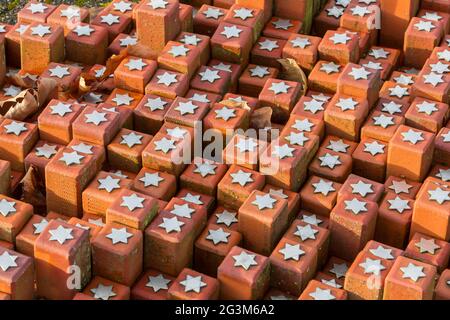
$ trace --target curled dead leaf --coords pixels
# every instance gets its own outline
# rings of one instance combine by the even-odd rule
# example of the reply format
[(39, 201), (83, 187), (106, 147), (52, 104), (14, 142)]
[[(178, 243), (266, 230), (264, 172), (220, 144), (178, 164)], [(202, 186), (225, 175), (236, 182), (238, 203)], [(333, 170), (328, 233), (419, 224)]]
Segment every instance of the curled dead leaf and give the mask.
[(227, 99), (229, 100), (223, 100), (218, 103), (220, 104), (229, 107), (238, 108), (242, 108), (250, 112), (251, 110), (251, 109), (246, 101), (239, 102), (237, 101), (231, 100)]
[(250, 121), (250, 127), (254, 128), (255, 129), (263, 129), (269, 127), (271, 127), (271, 120), (272, 114), (273, 112), (271, 107), (264, 107), (257, 109), (252, 113)]
[(45, 187), (45, 183), (43, 179), (37, 168), (33, 165), (31, 165), (25, 175), (20, 182), (22, 193), (20, 198), (21, 200), (34, 206), (36, 211), (40, 213), (45, 213), (46, 204)]
[(33, 88), (36, 86), (37, 76), (29, 74), (21, 74), (18, 72), (11, 72), (7, 74), (6, 81), (11, 84), (24, 88)]
[(32, 88), (26, 89), (19, 93), (17, 96), (4, 101), (0, 102), (0, 113), (6, 118), (22, 121), (37, 112), (40, 108), (45, 106), (54, 95), (56, 91), (57, 84), (56, 80), (48, 78), (38, 79), (36, 84), (37, 88)]
[(308, 87), (308, 82), (307, 78), (305, 74), (301, 68), (294, 59), (287, 58), (285, 59), (278, 59), (278, 61), (282, 66), (282, 70), (279, 76), (279, 78), (290, 81), (300, 82), (302, 86), (302, 95), (306, 94)]

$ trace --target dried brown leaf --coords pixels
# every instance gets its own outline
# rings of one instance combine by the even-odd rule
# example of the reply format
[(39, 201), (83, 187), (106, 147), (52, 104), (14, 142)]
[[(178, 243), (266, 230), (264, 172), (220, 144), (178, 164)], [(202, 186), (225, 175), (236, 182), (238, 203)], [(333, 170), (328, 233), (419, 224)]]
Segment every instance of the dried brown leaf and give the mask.
[(308, 87), (308, 82), (307, 78), (305, 74), (301, 68), (294, 59), (288, 58), (284, 59), (278, 59), (278, 61), (282, 66), (282, 71), (279, 76), (280, 78), (285, 80), (299, 82), (302, 86), (302, 95), (306, 94)]
[(46, 204), (45, 188), (45, 184), (43, 178), (36, 167), (33, 165), (31, 165), (25, 175), (22, 179), (20, 183), (22, 188), (21, 200), (34, 206), (37, 212), (45, 212)]
[(271, 126), (271, 122), (272, 112), (273, 114), (272, 108), (268, 107), (263, 107), (258, 109), (257, 109), (252, 113), (250, 121), (250, 126), (255, 129), (263, 129)]
[(37, 98), (37, 94), (36, 90), (32, 89), (26, 89), (20, 93), (15, 97), (7, 100), (0, 103), (0, 107), (1, 113), (3, 113), (5, 118), (8, 118), (21, 121), (25, 119), (37, 111), (39, 107)]
[(250, 112), (251, 110), (251, 109), (246, 101), (240, 102), (239, 102), (232, 100), (223, 100), (218, 103), (220, 104), (228, 107), (237, 108), (242, 108)]

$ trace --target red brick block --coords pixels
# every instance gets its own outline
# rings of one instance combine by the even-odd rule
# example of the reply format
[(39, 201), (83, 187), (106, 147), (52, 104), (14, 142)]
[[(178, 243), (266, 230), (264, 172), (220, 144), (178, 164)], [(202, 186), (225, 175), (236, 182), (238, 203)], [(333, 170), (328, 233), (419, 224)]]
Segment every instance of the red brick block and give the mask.
[(80, 290), (90, 281), (91, 275), (91, 251), (89, 239), (89, 232), (81, 228), (75, 227), (65, 222), (54, 220), (53, 219), (35, 241), (34, 246), (34, 252), (36, 276), (37, 294), (40, 297), (53, 300), (63, 300), (72, 299), (77, 292), (76, 288), (67, 286), (68, 282), (73, 275), (75, 264), (78, 268)]
[(369, 240), (373, 239), (375, 231), (378, 206), (375, 202), (370, 201), (360, 200), (353, 196), (346, 196), (341, 199), (330, 214), (330, 225), (329, 227), (333, 240), (330, 244), (330, 252), (334, 255), (349, 260), (354, 259), (359, 252), (366, 244)]
[(229, 300), (250, 300), (261, 299), (269, 287), (271, 267), (269, 259), (265, 257), (239, 247), (235, 246), (228, 254), (218, 269), (218, 278), (221, 288), (220, 295), (220, 299)]
[(430, 168), (432, 159), (432, 155), (434, 151), (434, 141), (435, 135), (424, 131), (413, 129), (407, 126), (401, 125), (390, 141), (388, 148), (388, 152), (386, 176), (390, 176), (392, 175), (407, 178), (416, 181), (422, 181), (425, 177)]
[(185, 268), (174, 281), (168, 291), (168, 297), (172, 300), (217, 300), (219, 296), (219, 283), (217, 279), (211, 277), (198, 272), (189, 268)]
[(436, 269), (434, 266), (404, 257), (398, 257), (391, 268), (385, 280), (385, 286), (383, 296), (383, 300), (432, 300), (433, 296), (433, 290), (435, 285)]
[(393, 192), (388, 192), (381, 201), (379, 207), (375, 237), (376, 240), (389, 245), (399, 248), (404, 248), (408, 240), (414, 205), (414, 200), (410, 199), (406, 196), (398, 195)]
[(9, 300), (29, 300), (33, 299), (34, 293), (34, 267), (32, 258), (14, 251), (3, 248), (0, 248), (0, 255), (1, 259), (0, 268), (0, 288), (3, 293), (10, 295)]
[(143, 236), (141, 231), (121, 225), (113, 223), (108, 223), (102, 229), (97, 236), (93, 239), (92, 246), (93, 274), (100, 276), (127, 286), (131, 286), (142, 272), (143, 260)]

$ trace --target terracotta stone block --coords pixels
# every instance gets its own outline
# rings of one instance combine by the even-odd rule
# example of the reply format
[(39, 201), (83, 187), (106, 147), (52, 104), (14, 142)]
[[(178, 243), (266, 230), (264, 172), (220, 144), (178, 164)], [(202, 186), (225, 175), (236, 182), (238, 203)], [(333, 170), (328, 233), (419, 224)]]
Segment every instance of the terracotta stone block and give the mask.
[(184, 32), (192, 32), (193, 30), (193, 16), (194, 10), (193, 6), (186, 4), (180, 3), (179, 8), (179, 18), (181, 26), (181, 31)]
[(448, 118), (449, 108), (447, 104), (432, 101), (417, 97), (414, 99), (405, 115), (406, 125), (422, 130), (429, 131), (434, 133), (438, 133)]
[(385, 285), (383, 297), (383, 300), (431, 300), (433, 297), (433, 291), (435, 283), (436, 269), (434, 266), (404, 257), (398, 257), (391, 268), (385, 280)]
[(245, 65), (240, 63), (235, 63), (225, 62), (221, 60), (215, 59), (210, 59), (208, 66), (213, 68), (217, 70), (224, 71), (231, 73), (229, 88), (229, 93), (235, 92), (237, 91), (238, 79), (245, 67)]
[(166, 98), (148, 94), (143, 97), (138, 105), (133, 111), (133, 119), (135, 130), (148, 134), (155, 135), (162, 126), (164, 121), (164, 117), (168, 109), (171, 105), (173, 100)]
[(103, 228), (98, 225), (91, 222), (74, 217), (71, 217), (67, 222), (72, 225), (86, 230), (89, 231), (89, 236), (91, 243)]
[(99, 13), (96, 17), (92, 19), (91, 24), (103, 27), (107, 30), (109, 42), (113, 41), (120, 33), (126, 33), (130, 32), (132, 19), (128, 16), (120, 13), (111, 13), (109, 9), (105, 9)]
[(230, 250), (235, 246), (241, 246), (242, 236), (239, 232), (220, 227), (219, 226), (210, 224), (202, 232), (195, 242), (194, 257), (194, 261), (195, 269), (210, 276), (216, 277), (218, 268)]
[(239, 79), (239, 93), (253, 97), (257, 97), (260, 93), (264, 86), (267, 80), (271, 78), (276, 78), (278, 75), (278, 69), (259, 65), (249, 64), (242, 74)]
[(40, 78), (47, 79), (51, 79), (57, 82), (57, 90), (61, 92), (65, 92), (69, 93), (78, 89), (78, 83), (81, 73), (81, 68), (69, 65), (55, 63), (51, 62), (45, 70), (41, 73)]
[(52, 144), (42, 140), (41, 140), (36, 143), (34, 148), (26, 157), (24, 161), (25, 167), (25, 171), (28, 171), (31, 166), (38, 170), (36, 173), (40, 176), (39, 177), (45, 180), (45, 167), (63, 146), (59, 145)]
[(231, 209), (238, 210), (254, 190), (260, 190), (264, 187), (265, 181), (265, 176), (256, 171), (236, 165), (231, 165), (229, 169), (218, 185), (217, 199), (219, 204)]
[(197, 13), (194, 17), (193, 22), (194, 32), (197, 33), (212, 36), (215, 32), (219, 25), (224, 19), (228, 11), (228, 10), (221, 8), (216, 7), (205, 4), (203, 4), (199, 9)]
[(268, 79), (263, 88), (259, 96), (259, 101), (265, 105), (265, 106), (269, 106), (273, 109), (272, 120), (277, 123), (282, 123), (286, 122), (288, 118), (290, 113), (297, 102), (300, 96), (300, 92), (301, 88), (299, 84), (295, 82), (289, 81), (283, 81), (275, 79)]
[[(175, 0), (170, 0), (160, 6), (156, 4), (143, 4), (138, 6), (135, 11), (136, 27), (136, 33), (142, 44), (147, 46), (155, 52), (160, 52), (166, 43), (177, 35), (181, 29), (181, 25), (179, 15), (179, 2)], [(152, 30), (152, 33), (147, 31)]]
[(357, 148), (352, 154), (353, 162), (353, 172), (359, 175), (378, 182), (383, 182), (385, 179), (386, 168), (388, 152), (388, 144), (384, 142), (373, 139), (365, 139), (360, 142)]
[(193, 250), (195, 237), (194, 226), (190, 219), (179, 217), (168, 212), (160, 212), (146, 229), (144, 233), (145, 240), (144, 253), (144, 267), (154, 269), (165, 273), (172, 276), (178, 275), (185, 267), (189, 267), (192, 263), (193, 257)]
[(38, 74), (42, 73), (47, 67), (50, 62), (61, 62), (64, 60), (65, 50), (64, 32), (62, 27), (58, 26), (51, 26), (46, 24), (36, 23), (32, 23), (29, 27), (20, 37), (21, 66), (23, 70), (31, 73)]
[(158, 212), (158, 202), (155, 198), (129, 190), (124, 189), (120, 193), (117, 198), (106, 211), (106, 222), (120, 224), (139, 230), (144, 230)]
[(143, 236), (141, 231), (131, 228), (124, 227), (123, 225), (112, 223), (107, 223), (95, 238), (92, 243), (93, 274), (94, 274), (128, 286), (132, 285), (142, 271), (143, 259)]
[(450, 298), (450, 287), (448, 284), (450, 280), (450, 269), (445, 269), (440, 276), (436, 285), (434, 299), (437, 300), (449, 300)]
[(326, 229), (318, 226), (312, 225), (298, 219), (296, 218), (284, 235), (282, 239), (288, 239), (297, 243), (300, 243), (302, 246), (310, 248), (317, 251), (317, 268), (321, 268), (326, 262), (330, 240), (330, 232)]
[(25, 31), (29, 28), (30, 24), (26, 23), (16, 23), (13, 27), (9, 29), (5, 35), (5, 52), (8, 65), (12, 67), (19, 68), (21, 67), (21, 35), (25, 33)]
[(223, 228), (226, 232), (231, 231), (238, 231), (238, 212), (224, 208), (224, 207), (219, 205), (215, 209), (208, 220), (208, 227), (213, 228)]
[[(197, 237), (202, 231), (206, 224), (207, 220), (207, 208), (201, 200), (196, 198), (192, 193), (189, 198), (185, 196), (177, 195), (177, 197), (173, 197), (169, 202), (164, 208), (163, 211), (174, 215), (178, 217), (187, 219), (189, 223), (193, 225), (194, 229), (193, 228), (194, 237)], [(194, 199), (199, 201), (189, 201)]]
[(381, 201), (379, 207), (375, 237), (376, 240), (389, 245), (399, 248), (404, 248), (407, 243), (409, 237), (409, 233), (412, 216), (414, 205), (414, 201), (405, 196), (396, 194), (392, 192), (388, 192)]
[(374, 202), (370, 201), (360, 200), (353, 196), (346, 196), (339, 201), (330, 214), (330, 225), (329, 227), (333, 240), (330, 244), (330, 253), (339, 257), (349, 260), (354, 259), (359, 252), (374, 235), (378, 210), (378, 205)]
[(311, 280), (308, 284), (305, 289), (300, 296), (298, 300), (347, 300), (347, 293), (345, 290), (332, 287), (326, 284), (320, 282), (316, 280)]
[(15, 200), (4, 195), (0, 195), (0, 203), (2, 204), (0, 220), (0, 240), (3, 240), (11, 242), (15, 242), (16, 237), (27, 223), (33, 214), (33, 207), (27, 203), (20, 201)]
[(60, 4), (48, 17), (46, 22), (52, 25), (59, 25), (64, 28), (65, 36), (78, 25), (84, 22), (89, 22), (90, 16), (89, 10), (85, 8), (81, 8), (73, 5)]
[(415, 199), (416, 195), (421, 187), (421, 183), (405, 179), (400, 178), (393, 176), (389, 176), (385, 182), (385, 193), (390, 192), (399, 195), (404, 196), (410, 199)]
[(308, 180), (304, 185), (300, 191), (301, 207), (307, 211), (314, 212), (321, 215), (328, 216), (331, 211), (335, 205), (337, 200), (337, 193), (340, 189), (342, 185), (338, 183), (314, 176), (311, 176)]
[(302, 21), (298, 20), (290, 19), (285, 19), (277, 17), (271, 17), (269, 21), (266, 24), (262, 32), (263, 36), (269, 37), (287, 40), (293, 34), (299, 34), (302, 27)]
[(349, 63), (344, 68), (337, 81), (338, 88), (337, 89), (339, 94), (352, 96), (364, 99), (366, 99), (370, 108), (373, 107), (378, 99), (378, 95), (382, 85), (380, 74), (378, 71), (354, 64)]
[(53, 5), (45, 3), (40, 3), (36, 1), (30, 1), (18, 12), (17, 17), (20, 23), (28, 23), (30, 24), (35, 22), (42, 23), (46, 23), (49, 16), (54, 12), (57, 7)]
[(271, 0), (237, 0), (235, 4), (241, 5), (248, 8), (253, 8), (263, 10), (264, 22), (267, 22), (270, 18), (272, 14), (273, 8), (273, 1)]
[(196, 209), (202, 209), (200, 210), (206, 209), (208, 215), (212, 214), (215, 208), (216, 199), (212, 196), (201, 193), (184, 188), (181, 188), (175, 196), (180, 199), (189, 204), (193, 204)]
[(369, 241), (362, 251), (358, 254), (346, 274), (344, 288), (348, 293), (349, 300), (381, 300), (383, 296), (384, 286), (385, 279), (389, 272), (397, 257), (402, 255), (404, 251), (373, 241)]
[(167, 111), (164, 117), (165, 122), (169, 122), (175, 124), (181, 125), (194, 128), (198, 126), (209, 111), (209, 104), (201, 102), (190, 100), (186, 98), (178, 97), (172, 102), (172, 104)]
[(442, 272), (448, 264), (449, 259), (450, 255), (450, 244), (444, 241), (435, 239), (431, 237), (424, 235), (420, 233), (415, 233), (412, 237), (408, 245), (405, 250), (405, 256), (410, 258), (430, 264), (436, 266), (438, 272)]
[(227, 165), (209, 161), (199, 158), (195, 158), (193, 163), (188, 166), (180, 176), (180, 185), (181, 187), (189, 189), (213, 196), (215, 196), (217, 192), (217, 186), (220, 181), (225, 174), (228, 168)]
[[(212, 137), (219, 136), (223, 137), (222, 143), (225, 146), (228, 141), (238, 132), (246, 131), (249, 127), (250, 117), (250, 111), (245, 108), (228, 106), (216, 102), (205, 117), (203, 123), (204, 131), (208, 130)], [(229, 104), (233, 106), (233, 103)]]
[(434, 150), (434, 146), (433, 142), (436, 135), (423, 131), (417, 130), (407, 126), (401, 125), (391, 140), (388, 147), (387, 169), (386, 176), (394, 175), (395, 176), (404, 177), (416, 181), (422, 181), (425, 177), (431, 165), (432, 157)]
[(260, 162), (260, 172), (266, 175), (266, 181), (275, 186), (297, 192), (304, 181), (306, 177), (307, 166), (308, 162), (308, 152), (306, 148), (300, 147), (294, 147), (290, 144), (278, 140), (274, 140), (261, 155)]
[(145, 91), (146, 94), (151, 94), (175, 100), (176, 96), (184, 96), (188, 89), (189, 85), (189, 80), (185, 74), (174, 72), (169, 71), (162, 69), (158, 69), (155, 73), (153, 77), (147, 85)]
[(437, 180), (427, 179), (423, 184), (420, 191), (417, 196), (414, 208), (411, 227), (411, 237), (417, 232), (439, 239), (447, 241), (450, 239), (450, 188), (445, 184), (439, 184)]
[(331, 135), (327, 135), (323, 140), (321, 146), (319, 147), (329, 150), (342, 154), (348, 155), (351, 156), (356, 149), (358, 145), (358, 143), (344, 139)]
[(351, 172), (352, 168), (352, 157), (346, 154), (341, 154), (337, 152), (323, 148), (319, 148), (316, 156), (310, 164), (308, 168), (310, 174), (314, 175), (334, 181), (341, 183), (343, 183)]
[(172, 198), (176, 191), (177, 187), (177, 181), (176, 177), (168, 173), (146, 168), (142, 168), (138, 175), (133, 179), (132, 189), (152, 197), (163, 200), (168, 201)]
[(322, 39), (318, 37), (313, 36), (299, 35), (294, 33), (290, 35), (283, 49), (282, 57), (294, 59), (307, 73), (311, 72), (315, 65), (318, 59), (318, 47)]
[(106, 155), (105, 148), (102, 146), (83, 142), (77, 139), (72, 139), (67, 146), (70, 150), (68, 151), (75, 151), (85, 156), (90, 154), (94, 159), (97, 169), (97, 171), (101, 170), (106, 159)]
[(253, 41), (253, 33), (251, 28), (240, 25), (238, 26), (225, 22), (220, 23), (211, 39), (212, 58), (233, 63), (245, 64), (248, 61)]
[(269, 257), (271, 264), (271, 286), (277, 288), (282, 289), (291, 294), (298, 296), (302, 291), (312, 277), (313, 277), (317, 267), (317, 249), (312, 247), (305, 246), (283, 237)]
[(176, 41), (169, 41), (164, 47), (162, 51), (157, 60), (159, 68), (161, 68), (185, 74), (187, 74), (189, 79), (193, 76), (196, 71), (201, 64), (200, 60), (201, 54), (197, 47), (192, 45), (188, 43), (184, 43)]
[(93, 107), (86, 107), (72, 124), (73, 137), (88, 142), (101, 145), (105, 145), (109, 144), (119, 130), (119, 114), (112, 112), (105, 111), (104, 109), (99, 111)]
[(264, 12), (258, 8), (254, 8), (254, 6), (247, 7), (245, 4), (236, 4), (238, 3), (232, 5), (225, 16), (224, 21), (227, 23), (246, 27), (252, 29), (253, 41), (254, 42), (257, 40), (263, 28), (265, 23), (264, 16)]
[(250, 300), (261, 299), (269, 286), (271, 265), (268, 258), (265, 257), (239, 247), (235, 246), (228, 254), (218, 269), (218, 279), (220, 283), (221, 290), (220, 295), (220, 299), (229, 300)]
[[(405, 105), (411, 101), (411, 86), (403, 85), (396, 83), (392, 81), (386, 81), (381, 88), (379, 96), (382, 98), (390, 100), (398, 104)], [(388, 102), (390, 101), (385, 101)]]
[(26, 156), (32, 149), (38, 138), (38, 130), (37, 125), (30, 123), (16, 121), (9, 119), (4, 119), (0, 124), (0, 151), (2, 159), (5, 160), (10, 161), (11, 165), (11, 169), (23, 172), (24, 170), (24, 160)]
[(145, 87), (150, 80), (157, 68), (157, 64), (155, 61), (136, 57), (127, 57), (119, 65), (114, 72), (114, 82), (117, 88), (140, 93), (143, 94), (145, 91)]
[(168, 291), (168, 297), (172, 300), (217, 300), (219, 296), (219, 284), (218, 280), (188, 268), (185, 268), (176, 278)]
[(409, 102), (401, 102), (397, 100), (393, 99), (380, 98), (377, 104), (374, 109), (374, 111), (378, 111), (393, 116), (404, 117), (410, 105)]
[(335, 282), (343, 287), (345, 279), (346, 274), (348, 270), (351, 265), (351, 263), (347, 261), (334, 256), (330, 256), (327, 263), (323, 269), (322, 268), (322, 273), (327, 276), (332, 276), (335, 281)]
[(8, 294), (10, 300), (29, 300), (33, 299), (34, 293), (34, 267), (32, 258), (14, 251), (3, 248), (0, 247), (0, 256), (4, 262), (1, 266), (0, 277), (0, 288), (4, 294)]
[(68, 280), (73, 274), (73, 265), (78, 266), (80, 286), (83, 287), (90, 281), (91, 275), (91, 251), (89, 239), (89, 232), (81, 228), (75, 227), (65, 222), (55, 220), (48, 223), (48, 225), (35, 241), (34, 246), (34, 252), (36, 276), (37, 294), (40, 297), (53, 300), (63, 300), (72, 299), (78, 290), (67, 287)]
[(356, 63), (359, 59), (360, 54), (359, 50), (358, 35), (343, 31), (342, 33), (330, 30), (325, 33), (323, 38), (318, 47), (319, 55), (321, 60), (333, 61), (340, 64), (345, 64), (351, 62)]
[(437, 135), (435, 139), (435, 144), (434, 161), (442, 164), (448, 166), (450, 166), (450, 128), (442, 128)]
[(68, 216), (80, 216), (82, 212), (82, 192), (87, 186), (89, 182), (95, 175), (97, 171), (96, 160), (93, 155), (82, 154), (70, 148), (64, 148), (59, 151), (47, 165), (45, 169), (47, 197), (47, 210), (61, 211)]
[(38, 118), (38, 125), (40, 137), (43, 140), (50, 142), (61, 144), (68, 144), (72, 139), (72, 124), (81, 111), (82, 107), (80, 104), (74, 103), (68, 103), (57, 100), (51, 100), (45, 109), (41, 113)]
[(9, 194), (10, 190), (11, 178), (11, 166), (9, 161), (4, 160), (0, 160), (0, 194), (5, 194), (5, 195)]
[(142, 164), (142, 152), (153, 137), (150, 135), (140, 133), (126, 129), (121, 129), (116, 136), (107, 147), (109, 165), (110, 163), (114, 168), (137, 173), (141, 170)]
[(405, 32), (404, 53), (404, 63), (409, 66), (412, 66), (419, 69), (422, 68), (425, 62), (435, 47), (439, 45), (443, 31), (443, 27), (441, 23), (437, 23), (432, 21), (421, 18), (415, 17), (410, 20), (408, 28)]
[(334, 94), (337, 90), (337, 81), (344, 67), (331, 61), (331, 62), (320, 60), (316, 64), (310, 73), (308, 77), (308, 85), (310, 89), (315, 91), (329, 93)]
[(280, 39), (265, 37), (259, 37), (256, 42), (251, 51), (251, 57), (250, 59), (253, 64), (261, 65), (276, 68), (280, 68), (281, 66), (278, 60), (282, 58), (283, 49), (286, 45), (286, 41)]
[(128, 0), (113, 0), (107, 7), (107, 8), (111, 13), (116, 14), (120, 13), (121, 14), (126, 15), (132, 18), (134, 18), (136, 8), (138, 4)]
[(92, 25), (82, 23), (75, 26), (67, 33), (66, 40), (66, 58), (72, 61), (83, 63), (90, 65), (97, 64), (95, 63), (101, 64), (105, 63), (108, 44), (108, 29), (102, 26)]
[[(120, 33), (109, 45), (107, 49), (107, 54), (110, 55), (119, 55), (121, 51), (125, 49), (129, 46), (134, 45), (138, 43), (138, 40), (134, 32), (133, 34)], [(156, 57), (156, 53), (151, 53), (154, 54)]]
[(83, 212), (103, 216), (105, 216), (107, 210), (119, 196), (121, 189), (128, 188), (131, 184), (131, 180), (129, 179), (122, 178), (116, 175), (108, 173), (104, 171), (100, 171), (89, 185), (83, 190), (82, 196)]
[(399, 127), (401, 125), (405, 123), (405, 119), (403, 117), (375, 110), (367, 117), (365, 124), (361, 127), (361, 139), (364, 140), (368, 139), (372, 139), (388, 143), (395, 133)]
[(210, 37), (203, 35), (196, 34), (191, 32), (181, 32), (175, 40), (176, 41), (182, 43), (186, 45), (195, 47), (194, 51), (195, 49), (199, 53), (200, 65), (206, 65), (210, 58)]
[(168, 299), (168, 290), (172, 285), (175, 278), (171, 276), (162, 273), (155, 270), (150, 269), (145, 271), (133, 286), (131, 289), (131, 300), (164, 300)]
[(130, 289), (129, 287), (99, 276), (94, 276), (93, 278), (83, 291), (83, 294), (87, 295), (90, 299), (101, 300), (129, 300), (130, 296)]
[(353, 141), (359, 140), (360, 130), (369, 111), (367, 100), (359, 98), (354, 98), (350, 96), (340, 94), (336, 94), (331, 101), (324, 113), (324, 117), (327, 133), (341, 137)]
[(213, 104), (222, 100), (222, 96), (217, 94), (212, 93), (200, 90), (192, 89), (188, 89), (190, 90), (186, 93), (185, 98), (187, 98), (193, 101), (194, 101)]
[(164, 125), (147, 146), (142, 153), (142, 157), (143, 167), (166, 172), (179, 176), (186, 166), (187, 163), (190, 163), (192, 155), (191, 153), (193, 140), (194, 140), (194, 132), (193, 128), (169, 123), (165, 123)]

